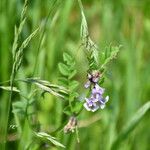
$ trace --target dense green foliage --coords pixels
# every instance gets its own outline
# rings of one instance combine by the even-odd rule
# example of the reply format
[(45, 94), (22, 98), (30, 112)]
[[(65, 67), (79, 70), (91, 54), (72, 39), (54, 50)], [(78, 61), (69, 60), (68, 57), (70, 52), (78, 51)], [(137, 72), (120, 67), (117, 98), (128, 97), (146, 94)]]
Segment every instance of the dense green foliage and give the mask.
[[(63, 149), (72, 150), (76, 149), (87, 150), (106, 150), (113, 149), (128, 150), (132, 149), (139, 150), (149, 150), (150, 131), (149, 127), (150, 121), (149, 111), (150, 105), (150, 53), (149, 49), (150, 45), (150, 2), (146, 0), (139, 1), (135, 0), (131, 1), (127, 0), (90, 0), (82, 0), (83, 6), (76, 0), (34, 0), (30, 1), (14, 0), (9, 1), (3, 0), (0, 3), (0, 68), (0, 149), (17, 149), (21, 150), (26, 149), (36, 150), (45, 149)], [(84, 86), (87, 80), (87, 71), (93, 70), (98, 70), (102, 73), (100, 83), (105, 89), (110, 98), (105, 109), (97, 111), (93, 113), (88, 111), (82, 107), (82, 101), (86, 93)], [(72, 119), (76, 128), (72, 127), (75, 132), (64, 133), (64, 127)], [(71, 116), (76, 117), (74, 121)]]

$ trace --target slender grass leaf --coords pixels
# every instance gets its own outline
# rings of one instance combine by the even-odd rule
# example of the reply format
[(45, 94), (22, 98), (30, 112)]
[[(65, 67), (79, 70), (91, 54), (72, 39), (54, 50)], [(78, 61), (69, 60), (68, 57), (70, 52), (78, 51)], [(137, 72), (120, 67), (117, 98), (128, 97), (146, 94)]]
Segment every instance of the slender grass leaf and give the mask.
[(11, 91), (11, 90), (15, 92), (18, 92), (19, 94), (20, 90), (16, 88), (18, 87), (12, 87), (12, 90), (10, 86), (0, 86), (0, 88), (4, 90)]
[(127, 125), (125, 125), (125, 126), (118, 136), (117, 137), (112, 146), (112, 150), (116, 150), (119, 146), (121, 143), (122, 142), (123, 142), (134, 129), (136, 127), (137, 127), (138, 124), (149, 110), (150, 108), (150, 101), (149, 101), (141, 107), (131, 119), (131, 120), (128, 121)]

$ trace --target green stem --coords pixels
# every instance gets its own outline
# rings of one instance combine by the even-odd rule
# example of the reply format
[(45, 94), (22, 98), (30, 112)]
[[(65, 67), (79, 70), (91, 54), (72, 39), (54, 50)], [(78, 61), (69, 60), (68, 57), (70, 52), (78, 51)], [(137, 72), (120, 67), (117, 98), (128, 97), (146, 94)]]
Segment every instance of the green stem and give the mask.
[(6, 148), (7, 136), (7, 132), (9, 120), (9, 116), (11, 107), (11, 104), (13, 92), (13, 87), (15, 76), (15, 71), (14, 67), (15, 69), (15, 65), (14, 63), (13, 67), (10, 79), (10, 88), (11, 86), (10, 96), (8, 100), (7, 108), (6, 113), (6, 119), (4, 125), (4, 134), (3, 139), (2, 150), (5, 150)]

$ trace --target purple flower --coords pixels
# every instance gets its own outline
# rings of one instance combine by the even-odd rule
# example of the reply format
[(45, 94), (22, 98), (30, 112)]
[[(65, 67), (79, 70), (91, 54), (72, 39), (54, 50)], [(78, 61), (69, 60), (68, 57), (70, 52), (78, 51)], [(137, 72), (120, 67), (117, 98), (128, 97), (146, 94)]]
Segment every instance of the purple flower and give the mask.
[(88, 79), (88, 80), (84, 86), (86, 87), (84, 88), (90, 88), (88, 87), (92, 88), (91, 91), (91, 96), (89, 98), (85, 98), (85, 100), (84, 107), (89, 111), (90, 111), (94, 112), (100, 108), (101, 109), (103, 109), (105, 107), (105, 103), (109, 100), (109, 96), (106, 96), (104, 99), (103, 95), (105, 91), (106, 90), (98, 85), (99, 79), (101, 75), (99, 71), (95, 70), (91, 71), (93, 72), (88, 73), (87, 77)]
[(88, 111), (90, 111), (94, 112), (100, 108), (103, 109), (105, 107), (105, 103), (109, 100), (109, 96), (107, 96), (104, 98), (103, 99), (103, 94), (105, 90), (105, 89), (101, 87), (97, 84), (96, 83), (91, 92), (91, 94), (90, 98), (85, 98), (86, 103), (85, 101), (84, 106)]
[(89, 111), (95, 112), (98, 108), (99, 110), (99, 106), (95, 103), (97, 102), (92, 101), (95, 99), (91, 98), (87, 99), (89, 98), (85, 98), (86, 100), (85, 104), (84, 102), (84, 107)]

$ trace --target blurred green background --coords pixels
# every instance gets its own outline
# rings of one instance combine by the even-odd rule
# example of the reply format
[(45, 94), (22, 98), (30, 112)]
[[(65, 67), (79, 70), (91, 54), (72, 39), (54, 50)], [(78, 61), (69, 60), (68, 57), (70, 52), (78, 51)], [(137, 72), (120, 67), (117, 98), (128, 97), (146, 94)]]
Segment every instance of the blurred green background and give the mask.
[[(124, 126), (142, 105), (150, 99), (150, 1), (148, 0), (91, 0), (82, 0), (88, 24), (91, 37), (97, 44), (101, 50), (110, 44), (123, 46), (116, 60), (110, 65), (107, 73), (107, 77), (103, 86), (106, 88), (106, 92), (110, 96), (110, 100), (104, 110), (100, 110), (95, 113), (87, 112), (85, 109), (78, 118), (81, 125), (79, 132), (80, 143), (77, 143), (75, 134), (65, 134), (61, 132), (56, 135), (60, 142), (67, 146), (66, 150), (106, 150), (110, 149), (112, 142)], [(26, 38), (29, 34), (39, 26), (41, 27), (41, 31), (32, 40), (29, 45), (24, 51), (23, 62), (16, 78), (39, 77), (53, 83), (57, 83), (57, 79), (59, 75), (57, 65), (62, 59), (62, 55), (65, 50), (76, 58), (78, 74), (77, 78), (80, 82), (80, 93), (82, 93), (84, 84), (86, 81), (86, 76), (87, 62), (81, 49), (78, 49), (80, 45), (80, 26), (81, 20), (80, 11), (77, 0), (61, 0), (53, 6), (54, 0), (33, 0), (28, 2), (27, 18), (20, 40), (21, 41)], [(22, 0), (0, 0), (0, 82), (9, 80), (12, 66), (12, 52), (11, 52), (14, 35), (14, 26), (18, 25), (24, 1)], [(60, 125), (63, 120), (61, 120), (62, 112), (62, 101), (48, 94), (43, 98), (38, 98), (34, 107), (36, 108), (36, 120), (40, 126), (40, 130), (49, 132)], [(149, 143), (150, 139), (150, 115), (147, 113), (131, 134), (128, 135), (118, 148), (122, 150), (146, 150), (150, 149)], [(7, 143), (7, 149), (23, 149), (28, 142), (29, 136), (28, 132), (24, 127), (25, 136), (23, 133), (20, 140), (15, 139), (16, 129), (9, 129), (9, 133), (10, 137)], [(7, 101), (10, 93), (0, 89), (0, 140), (2, 136), (3, 125), (7, 108)], [(28, 84), (22, 83), (16, 83), (16, 86), (23, 91), (24, 95), (28, 95), (30, 89)], [(21, 100), (20, 96), (13, 94), (13, 102)], [(11, 114), (10, 124), (15, 124), (12, 112)], [(42, 34), (43, 38), (41, 44), (39, 45)], [(50, 147), (49, 149), (60, 149), (55, 147)], [(47, 149), (40, 147), (39, 149)], [(47, 17), (48, 21), (46, 22)]]

